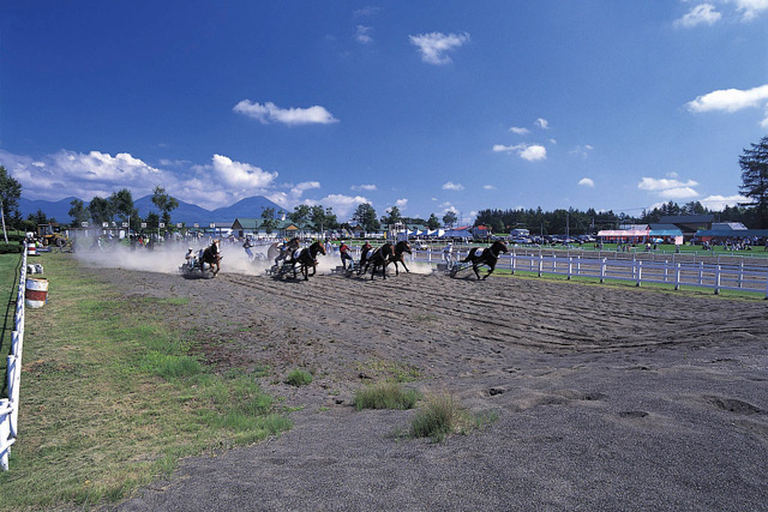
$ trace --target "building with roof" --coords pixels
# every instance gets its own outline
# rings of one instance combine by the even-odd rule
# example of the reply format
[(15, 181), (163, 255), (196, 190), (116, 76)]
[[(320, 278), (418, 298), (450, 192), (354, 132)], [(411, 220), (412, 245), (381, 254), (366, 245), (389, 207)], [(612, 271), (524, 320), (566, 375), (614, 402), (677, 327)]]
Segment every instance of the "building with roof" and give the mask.
[(714, 214), (703, 214), (699, 215), (686, 215), (666, 216), (660, 217), (659, 224), (673, 225), (680, 229), (685, 240), (693, 238), (699, 230), (707, 230), (712, 229), (714, 218)]

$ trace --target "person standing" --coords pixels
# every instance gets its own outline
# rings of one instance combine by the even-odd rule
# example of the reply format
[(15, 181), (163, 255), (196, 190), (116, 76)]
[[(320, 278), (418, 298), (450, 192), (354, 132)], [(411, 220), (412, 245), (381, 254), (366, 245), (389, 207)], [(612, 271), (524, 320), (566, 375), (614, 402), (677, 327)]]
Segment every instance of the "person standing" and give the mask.
[(351, 261), (350, 266), (353, 266), (353, 259), (350, 254), (350, 249), (343, 240), (339, 248), (339, 249), (342, 266), (346, 271), (347, 267), (346, 260)]

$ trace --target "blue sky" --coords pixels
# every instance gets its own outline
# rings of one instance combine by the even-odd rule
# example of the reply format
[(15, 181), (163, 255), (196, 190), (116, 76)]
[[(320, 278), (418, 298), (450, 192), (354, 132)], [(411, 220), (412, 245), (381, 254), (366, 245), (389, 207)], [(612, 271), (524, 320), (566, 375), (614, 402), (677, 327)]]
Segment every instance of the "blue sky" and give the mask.
[(699, 200), (715, 208), (738, 201), (740, 151), (768, 133), (768, 0), (739, 0), (619, 2), (607, 1), (361, 2), (226, 2), (226, 8), (210, 2), (29, 2), (0, 5), (0, 160), (22, 183), (25, 197), (56, 200), (73, 194), (86, 200), (128, 186), (138, 198), (160, 184), (178, 198), (212, 209), (252, 195), (265, 195), (289, 209), (302, 202), (331, 206), (345, 219), (359, 202), (369, 201), (381, 215), (395, 203), (409, 217), (453, 210), (468, 221), (478, 209), (527, 207), (612, 209), (632, 213), (661, 202)]

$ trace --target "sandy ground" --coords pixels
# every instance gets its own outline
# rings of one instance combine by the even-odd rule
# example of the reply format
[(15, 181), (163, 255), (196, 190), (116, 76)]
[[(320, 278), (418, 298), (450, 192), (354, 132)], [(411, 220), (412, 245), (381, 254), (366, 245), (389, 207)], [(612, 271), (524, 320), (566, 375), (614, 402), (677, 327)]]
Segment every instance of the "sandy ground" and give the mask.
[[(307, 282), (281, 281), (254, 275), (222, 274), (211, 280), (186, 280), (177, 275), (103, 269), (96, 272), (128, 294), (189, 297), (184, 316), (170, 321), (208, 332), (200, 355), (218, 367), (270, 368), (262, 382), (266, 390), (303, 409), (290, 414), (296, 427), (278, 438), (211, 457), (186, 458), (169, 481), (157, 482), (117, 507), (121, 510), (696, 510), (768, 510), (768, 349), (768, 304), (540, 280), (494, 277), (484, 282), (436, 275), (402, 274), (382, 282), (322, 274)], [(350, 405), (353, 390), (396, 372), (416, 377), (411, 385), (423, 391), (451, 391), (472, 411), (496, 411), (499, 419), (491, 425), (440, 444), (400, 438), (394, 433), (407, 428), (414, 411), (355, 411)], [(289, 370), (301, 366), (314, 370), (316, 378), (309, 387), (295, 388), (276, 383)]]

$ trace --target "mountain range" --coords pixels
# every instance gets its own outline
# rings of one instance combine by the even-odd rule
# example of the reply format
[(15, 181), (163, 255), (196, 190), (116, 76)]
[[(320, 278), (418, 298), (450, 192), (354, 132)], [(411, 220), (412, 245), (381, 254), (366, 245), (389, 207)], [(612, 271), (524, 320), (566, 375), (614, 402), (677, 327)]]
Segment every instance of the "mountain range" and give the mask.
[[(172, 223), (183, 222), (189, 225), (195, 223), (207, 226), (210, 222), (232, 223), (237, 218), (255, 218), (260, 217), (263, 210), (267, 208), (273, 208), (277, 214), (285, 209), (263, 196), (253, 196), (241, 200), (229, 206), (208, 210), (194, 204), (178, 200), (179, 206), (171, 212)], [(59, 222), (65, 223), (72, 222), (68, 212), (71, 207), (71, 202), (76, 197), (68, 197), (58, 201), (32, 200), (21, 197), (18, 203), (21, 214), (25, 219), (30, 214), (34, 214), (39, 210), (43, 211), (48, 218), (54, 218)], [(152, 211), (160, 213), (151, 200), (152, 196), (148, 195), (134, 201), (134, 205), (143, 219)]]

